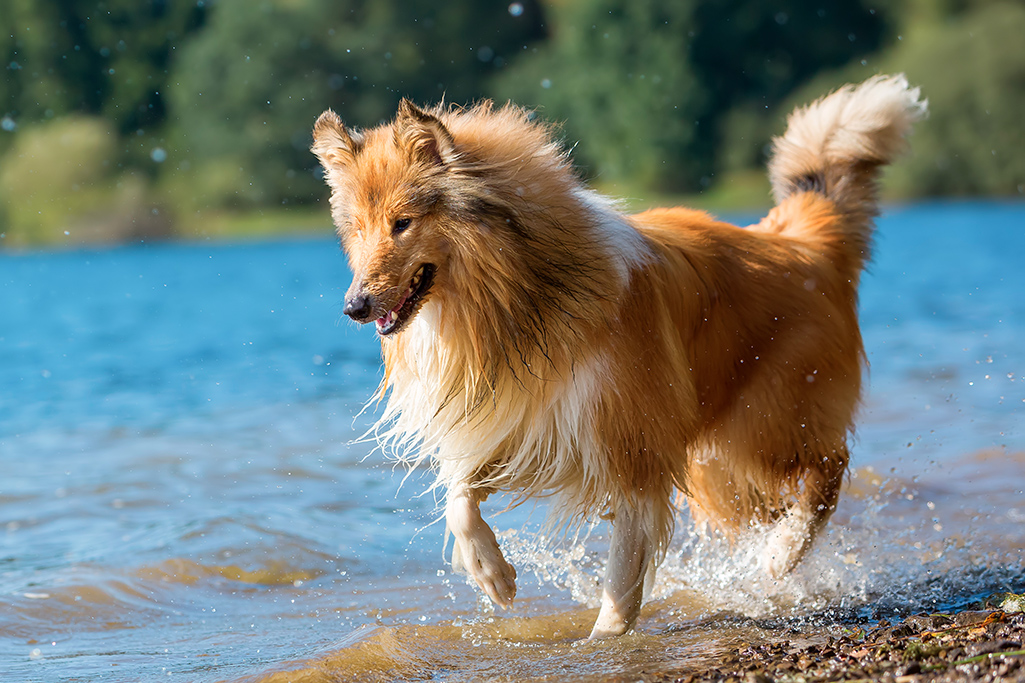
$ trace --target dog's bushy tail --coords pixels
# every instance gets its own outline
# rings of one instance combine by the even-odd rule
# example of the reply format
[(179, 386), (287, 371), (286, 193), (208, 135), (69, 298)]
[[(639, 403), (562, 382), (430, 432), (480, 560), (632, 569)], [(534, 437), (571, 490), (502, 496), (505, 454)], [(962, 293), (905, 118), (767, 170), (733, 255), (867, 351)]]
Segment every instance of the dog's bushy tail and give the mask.
[(877, 213), (877, 181), (880, 167), (890, 162), (906, 148), (905, 136), (913, 124), (925, 116), (928, 101), (920, 100), (920, 88), (911, 88), (904, 75), (888, 76), (879, 75), (857, 85), (848, 85), (805, 107), (797, 109), (790, 115), (786, 132), (773, 140), (773, 150), (768, 170), (777, 203), (800, 191), (814, 191), (827, 196), (847, 218), (848, 239), (860, 243), (867, 256), (872, 220)]

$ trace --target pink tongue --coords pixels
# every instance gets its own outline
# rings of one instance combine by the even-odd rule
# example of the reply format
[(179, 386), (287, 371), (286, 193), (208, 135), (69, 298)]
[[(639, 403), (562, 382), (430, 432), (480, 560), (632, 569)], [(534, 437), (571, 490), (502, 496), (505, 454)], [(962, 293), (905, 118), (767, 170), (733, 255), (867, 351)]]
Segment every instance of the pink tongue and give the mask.
[[(393, 312), (397, 313), (402, 308), (412, 291), (410, 288), (397, 304), (389, 313)], [(382, 327), (386, 326), (389, 322), (389, 314), (376, 320), (377, 324)]]

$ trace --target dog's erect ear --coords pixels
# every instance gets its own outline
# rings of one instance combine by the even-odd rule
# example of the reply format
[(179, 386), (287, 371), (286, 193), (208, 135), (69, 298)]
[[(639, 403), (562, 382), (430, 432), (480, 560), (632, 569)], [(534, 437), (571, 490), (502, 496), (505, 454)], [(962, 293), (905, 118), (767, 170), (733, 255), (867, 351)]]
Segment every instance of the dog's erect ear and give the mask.
[(425, 162), (434, 165), (446, 165), (456, 158), (455, 142), (451, 134), (437, 117), (419, 108), (404, 97), (400, 102), (395, 122), (395, 136), (397, 145), (407, 148), (411, 154)]
[(314, 126), (312, 151), (318, 158), (326, 170), (336, 165), (343, 165), (352, 161), (359, 152), (363, 144), (363, 137), (358, 133), (350, 131), (343, 123), (336, 113), (329, 109), (320, 115)]

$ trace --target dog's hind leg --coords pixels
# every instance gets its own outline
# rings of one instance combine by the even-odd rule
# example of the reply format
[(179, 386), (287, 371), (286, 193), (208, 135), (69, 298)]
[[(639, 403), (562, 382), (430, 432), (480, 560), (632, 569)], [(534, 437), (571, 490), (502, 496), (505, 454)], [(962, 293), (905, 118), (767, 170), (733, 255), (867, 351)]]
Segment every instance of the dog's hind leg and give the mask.
[[(768, 533), (761, 561), (762, 566), (772, 578), (781, 578), (793, 570), (812, 545), (818, 533), (824, 526), (835, 509), (847, 461), (846, 449), (832, 458), (823, 458), (823, 468), (809, 470), (804, 478), (803, 487), (798, 499), (773, 526)], [(830, 466), (831, 462), (840, 466)]]
[(650, 534), (651, 519), (646, 519), (642, 511), (623, 507), (615, 512), (609, 559), (607, 565), (600, 611), (589, 638), (596, 639), (621, 635), (633, 626), (639, 614), (644, 595), (645, 581), (653, 579), (655, 549)]
[(459, 484), (448, 491), (446, 507), (446, 526), (455, 538), (452, 560), (453, 568), (467, 572), (491, 600), (505, 609), (511, 606), (516, 593), (516, 570), (505, 560), (493, 531), (483, 519), (480, 513), (478, 493), (468, 486)]

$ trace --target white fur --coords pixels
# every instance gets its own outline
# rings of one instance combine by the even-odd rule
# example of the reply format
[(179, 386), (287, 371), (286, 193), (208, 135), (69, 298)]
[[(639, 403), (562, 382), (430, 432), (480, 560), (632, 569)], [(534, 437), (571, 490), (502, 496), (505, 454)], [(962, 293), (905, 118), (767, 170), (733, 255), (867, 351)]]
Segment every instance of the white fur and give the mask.
[(602, 240), (607, 247), (609, 256), (617, 271), (620, 281), (625, 288), (629, 283), (629, 271), (641, 265), (653, 257), (650, 247), (636, 229), (628, 222), (617, 202), (590, 189), (580, 187), (575, 196), (592, 215), (597, 239)]
[[(437, 332), (440, 313), (429, 301), (405, 332), (408, 352), (403, 360), (409, 371), (394, 375), (387, 407), (379, 423), (379, 438), (413, 465), (433, 457), (438, 471), (438, 485), (450, 488), (474, 481), (488, 488), (546, 494), (578, 481), (581, 470), (586, 481), (604, 470), (604, 464), (593, 460), (601, 451), (596, 447), (594, 409), (608, 382), (603, 358), (596, 355), (584, 358), (574, 366), (570, 377), (524, 378), (525, 386), (509, 383), (496, 387), (490, 411), (471, 417), (467, 405), (454, 402), (444, 405), (435, 378), (448, 376), (447, 365), (467, 365)], [(511, 452), (500, 452), (514, 434), (519, 435)], [(498, 463), (489, 477), (481, 481), (480, 470)], [(574, 498), (575, 489), (565, 492), (567, 500)]]
[(774, 151), (768, 169), (776, 200), (781, 201), (790, 193), (792, 180), (807, 174), (819, 173), (829, 166), (841, 168), (858, 161), (886, 164), (893, 160), (907, 145), (905, 137), (912, 125), (927, 114), (928, 100), (920, 100), (920, 88), (910, 88), (905, 75), (899, 74), (892, 76), (875, 76), (858, 85), (847, 85), (807, 106), (796, 110), (789, 116), (787, 130), (783, 136), (774, 140)]

